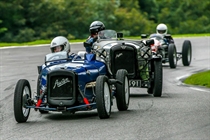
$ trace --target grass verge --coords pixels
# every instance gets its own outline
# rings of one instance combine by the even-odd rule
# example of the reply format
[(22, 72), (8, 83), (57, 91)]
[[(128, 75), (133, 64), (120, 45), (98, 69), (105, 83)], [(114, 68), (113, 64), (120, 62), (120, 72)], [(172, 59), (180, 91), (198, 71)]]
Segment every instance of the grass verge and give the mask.
[[(15, 46), (22, 46), (35, 45), (46, 44), (50, 44), (51, 40), (38, 40), (36, 41), (31, 42), (19, 43), (12, 43), (0, 42), (0, 47), (4, 47)], [(172, 35), (174, 39), (175, 38), (190, 37), (201, 37), (210, 36), (210, 33), (206, 33), (208, 34), (190, 34), (176, 35)], [(73, 39), (75, 40), (70, 40), (70, 43), (81, 42), (83, 42), (87, 39)], [(141, 37), (139, 36), (135, 36), (131, 37), (126, 37), (124, 38), (131, 39), (139, 39), (140, 41)]]
[(201, 72), (200, 72), (192, 75), (187, 78), (183, 81), (185, 84), (195, 85), (202, 86), (209, 88), (210, 88), (210, 70), (207, 71)]
[[(0, 42), (0, 47), (4, 47), (15, 46), (22, 46), (35, 45), (46, 44), (50, 44), (51, 40), (38, 40), (36, 41), (31, 42), (19, 43), (14, 43)], [(80, 42), (84, 42), (86, 40), (84, 39), (77, 39), (75, 40), (70, 40), (70, 43)]]

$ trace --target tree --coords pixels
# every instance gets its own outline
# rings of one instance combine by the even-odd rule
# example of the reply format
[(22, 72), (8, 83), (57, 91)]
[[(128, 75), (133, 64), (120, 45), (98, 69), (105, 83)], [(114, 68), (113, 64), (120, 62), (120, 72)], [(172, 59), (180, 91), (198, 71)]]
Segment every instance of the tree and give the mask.
[(157, 16), (159, 11), (159, 7), (156, 1), (157, 0), (138, 0), (138, 4), (140, 8), (139, 7), (140, 12), (145, 12), (149, 15), (148, 16), (147, 18), (150, 20), (154, 21), (156, 24), (158, 19)]
[(65, 36), (70, 39), (75, 38), (86, 38), (89, 34), (89, 27), (92, 22), (96, 20), (102, 21), (105, 25), (107, 29), (113, 29), (124, 33), (124, 35), (140, 36), (141, 33), (153, 33), (158, 23), (166, 23), (169, 29), (169, 33), (173, 34), (196, 33), (210, 33), (210, 1), (208, 0), (197, 1), (191, 0), (180, 1), (174, 0), (99, 0), (46, 0), (27, 0), (27, 2), (24, 0), (0, 0), (0, 42), (22, 42), (31, 41), (39, 39), (51, 39), (59, 35)]
[[(5, 32), (6, 30), (7, 32), (7, 28), (5, 27), (1, 27), (0, 30), (0, 34)], [(2, 20), (0, 20), (0, 25), (2, 22)]]
[(113, 26), (115, 30), (122, 31), (125, 35), (126, 36), (131, 36), (129, 35), (136, 36), (140, 35), (141, 33), (145, 33), (152, 32), (153, 28), (152, 28), (154, 23), (152, 21), (148, 21), (147, 18), (147, 13), (143, 13), (139, 11), (139, 9), (138, 0), (129, 0), (131, 1), (122, 0), (119, 7), (115, 10), (115, 14), (116, 18), (114, 26)]
[(158, 4), (160, 8), (160, 12), (158, 15), (158, 20), (159, 24), (161, 22), (165, 23), (169, 26), (170, 30), (173, 34), (193, 33), (206, 33), (210, 32), (209, 26), (210, 24), (210, 18), (209, 20), (210, 11), (209, 7), (210, 5), (210, 1), (208, 0), (203, 0), (202, 2), (198, 1), (190, 0), (183, 1), (171, 0), (164, 0), (162, 1), (158, 1)]

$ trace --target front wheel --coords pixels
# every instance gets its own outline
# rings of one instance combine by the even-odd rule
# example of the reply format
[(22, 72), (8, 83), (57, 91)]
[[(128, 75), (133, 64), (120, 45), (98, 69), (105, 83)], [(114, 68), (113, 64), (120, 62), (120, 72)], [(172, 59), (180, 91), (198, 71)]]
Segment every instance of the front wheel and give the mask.
[(162, 61), (160, 60), (155, 60), (153, 64), (154, 64), (154, 72), (153, 70), (154, 77), (151, 82), (151, 84), (150, 82), (151, 87), (147, 89), (149, 90), (147, 91), (149, 94), (153, 94), (154, 97), (161, 97), (162, 93)]
[(182, 47), (182, 62), (184, 66), (189, 66), (191, 62), (192, 55), (192, 51), (191, 42), (189, 40), (185, 40)]
[(30, 108), (26, 108), (25, 106), (30, 98), (31, 98), (31, 90), (30, 85), (28, 81), (29, 80), (21, 79), (17, 82), (14, 94), (14, 114), (15, 118), (18, 123), (26, 122), (29, 116), (30, 112)]
[(110, 117), (111, 111), (111, 92), (110, 88), (108, 84), (108, 79), (105, 75), (97, 77), (96, 82), (96, 103), (98, 114), (100, 119), (105, 119)]
[(169, 44), (168, 50), (168, 54), (169, 64), (170, 68), (176, 68), (177, 64), (177, 57), (176, 46), (173, 44)]
[(119, 111), (124, 111), (128, 109), (130, 97), (130, 90), (129, 86), (128, 81), (127, 71), (123, 69), (121, 69), (117, 71), (116, 75), (116, 79), (120, 81), (121, 82), (123, 83), (121, 84), (117, 83), (116, 88), (116, 95), (117, 107)]

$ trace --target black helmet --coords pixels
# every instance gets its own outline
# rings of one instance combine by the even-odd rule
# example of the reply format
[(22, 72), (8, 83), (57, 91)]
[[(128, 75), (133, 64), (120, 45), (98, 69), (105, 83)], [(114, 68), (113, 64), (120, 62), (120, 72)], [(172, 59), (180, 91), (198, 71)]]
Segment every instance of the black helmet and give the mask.
[(102, 30), (105, 30), (105, 25), (100, 21), (95, 21), (91, 23), (90, 28), (89, 30), (91, 34), (95, 34)]

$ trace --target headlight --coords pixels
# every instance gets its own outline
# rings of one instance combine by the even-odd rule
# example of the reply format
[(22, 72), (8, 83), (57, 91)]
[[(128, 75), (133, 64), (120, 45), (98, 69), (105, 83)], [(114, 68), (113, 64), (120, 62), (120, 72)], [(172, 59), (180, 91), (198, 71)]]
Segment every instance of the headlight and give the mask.
[(151, 55), (151, 48), (147, 46), (143, 46), (141, 49), (141, 57), (144, 58), (149, 58)]
[(103, 54), (105, 56), (107, 56), (107, 53), (104, 49)]
[(95, 45), (93, 47), (94, 51), (95, 50), (99, 48), (99, 46)]

